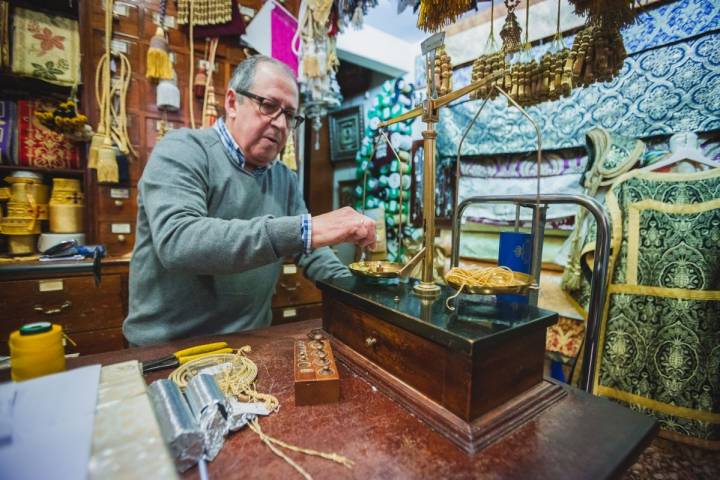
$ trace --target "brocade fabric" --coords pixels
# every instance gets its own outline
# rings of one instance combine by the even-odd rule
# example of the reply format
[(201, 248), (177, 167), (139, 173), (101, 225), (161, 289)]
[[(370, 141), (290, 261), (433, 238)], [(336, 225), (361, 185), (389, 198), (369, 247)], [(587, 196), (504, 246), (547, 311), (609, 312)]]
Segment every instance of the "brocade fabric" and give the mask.
[(594, 385), (596, 393), (620, 401), (635, 410), (655, 416), (660, 423), (663, 436), (707, 448), (720, 449), (720, 168), (694, 174), (676, 174), (634, 171), (622, 176), (607, 194), (607, 205), (612, 218), (612, 250), (608, 298), (601, 328)]

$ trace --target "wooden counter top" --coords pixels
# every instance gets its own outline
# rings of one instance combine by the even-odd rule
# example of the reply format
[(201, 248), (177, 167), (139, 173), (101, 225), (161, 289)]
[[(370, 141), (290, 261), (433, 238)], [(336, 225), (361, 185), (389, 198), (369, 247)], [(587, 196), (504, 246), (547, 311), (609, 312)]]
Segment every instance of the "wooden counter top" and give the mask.
[[(595, 479), (616, 477), (632, 464), (654, 436), (657, 426), (652, 418), (641, 415), (607, 400), (591, 396), (570, 387), (566, 397), (531, 421), (475, 455), (468, 455), (360, 378), (351, 374), (344, 365), (340, 365), (341, 399), (337, 404), (295, 407), (293, 395), (293, 340), (304, 336), (309, 330), (320, 326), (319, 319), (226, 336), (178, 341), (160, 346), (138, 348), (68, 359), (68, 368), (95, 363), (109, 364), (132, 359), (149, 360), (210, 339), (221, 338), (235, 348), (245, 345), (253, 347), (249, 357), (258, 364), (258, 391), (275, 394), (281, 403), (280, 411), (259, 421), (266, 433), (286, 442), (311, 449), (342, 454), (353, 460), (356, 465), (351, 470), (329, 461), (291, 452), (290, 456), (316, 479), (359, 478), (474, 478)], [(209, 466), (210, 478), (220, 479), (241, 478), (301, 478), (295, 471), (266, 447), (252, 431), (245, 429), (228, 436), (220, 454)], [(168, 370), (147, 375), (147, 383), (170, 374)], [(185, 473), (184, 478), (198, 478), (197, 468)]]

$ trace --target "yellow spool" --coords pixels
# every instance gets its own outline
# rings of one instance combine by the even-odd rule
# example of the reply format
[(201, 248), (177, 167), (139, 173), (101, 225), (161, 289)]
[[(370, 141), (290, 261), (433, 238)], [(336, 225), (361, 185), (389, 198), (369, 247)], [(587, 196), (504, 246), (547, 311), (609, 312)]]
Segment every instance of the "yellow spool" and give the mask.
[(13, 381), (19, 381), (26, 380), (44, 375), (65, 371), (65, 361), (63, 341), (63, 334), (61, 326), (47, 322), (39, 322), (33, 324), (25, 325), (19, 330), (12, 332), (9, 339), (9, 345), (11, 360), (11, 377)]

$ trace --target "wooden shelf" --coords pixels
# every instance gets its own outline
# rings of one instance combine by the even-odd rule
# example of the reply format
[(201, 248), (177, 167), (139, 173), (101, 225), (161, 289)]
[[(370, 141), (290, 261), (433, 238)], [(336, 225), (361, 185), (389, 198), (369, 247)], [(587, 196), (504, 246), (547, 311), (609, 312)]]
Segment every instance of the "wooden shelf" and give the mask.
[(2, 164), (0, 167), (0, 172), (26, 171), (30, 171), (54, 176), (59, 175), (64, 175), (76, 177), (82, 177), (85, 172), (83, 169), (54, 169), (42, 167), (38, 167), (14, 165), (8, 165)]
[(3, 98), (8, 99), (22, 99), (33, 98), (64, 100), (68, 97), (71, 92), (71, 87), (53, 84), (33, 77), (20, 76), (6, 70), (0, 71), (0, 82), (3, 86)]

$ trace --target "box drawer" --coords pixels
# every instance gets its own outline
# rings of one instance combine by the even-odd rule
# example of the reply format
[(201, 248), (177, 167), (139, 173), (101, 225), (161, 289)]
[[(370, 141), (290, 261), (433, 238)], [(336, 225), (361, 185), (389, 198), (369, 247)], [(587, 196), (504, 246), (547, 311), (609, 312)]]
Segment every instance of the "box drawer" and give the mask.
[(134, 187), (98, 186), (98, 202), (97, 217), (99, 221), (135, 222), (137, 215), (137, 210), (136, 206), (137, 198), (137, 189)]
[(323, 325), (326, 330), (357, 352), (395, 376), (433, 398), (441, 401), (445, 393), (443, 388), (448, 353), (438, 345), (389, 323), (380, 321), (355, 308), (326, 297), (324, 301)]
[(313, 319), (318, 319), (322, 317), (322, 304), (316, 304), (297, 306), (291, 306), (280, 308), (272, 308), (272, 324), (275, 325), (306, 320)]
[(121, 255), (132, 252), (135, 240), (135, 220), (132, 221), (98, 222), (97, 239), (98, 243), (105, 245), (108, 255)]
[(0, 309), (3, 313), (3, 321), (0, 325), (0, 340), (5, 343), (3, 347), (7, 350), (6, 342), (11, 332), (18, 329), (23, 324), (39, 321), (48, 321), (61, 325), (64, 331), (70, 334), (112, 328), (120, 328), (124, 319), (125, 311), (124, 287), (121, 275), (105, 275), (100, 286), (96, 287), (92, 276), (13, 281), (3, 282), (0, 286), (4, 291), (0, 300)]
[(276, 286), (272, 302), (273, 308), (314, 303), (320, 303), (322, 298), (320, 290), (315, 287), (314, 283), (303, 276), (301, 269), (294, 264), (284, 264)]

